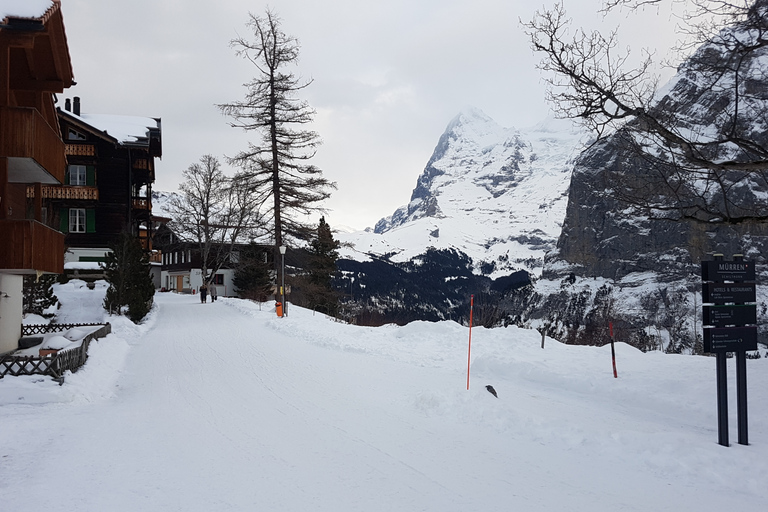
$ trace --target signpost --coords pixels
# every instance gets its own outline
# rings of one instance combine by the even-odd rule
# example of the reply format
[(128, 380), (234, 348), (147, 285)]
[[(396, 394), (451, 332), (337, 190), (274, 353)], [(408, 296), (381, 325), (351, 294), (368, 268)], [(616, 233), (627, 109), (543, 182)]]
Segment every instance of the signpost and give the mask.
[(756, 305), (723, 305), (719, 306), (709, 305), (703, 306), (703, 321), (704, 325), (710, 325), (714, 327), (725, 327), (731, 325), (753, 325), (757, 323), (757, 309)]
[(734, 255), (733, 261), (724, 261), (722, 255), (714, 255), (715, 260), (702, 262), (702, 282), (704, 337), (704, 351), (716, 354), (718, 421), (718, 432), (719, 444), (729, 447), (728, 428), (727, 379), (726, 365), (728, 352), (736, 352), (738, 435), (738, 444), (748, 445), (747, 410), (746, 358), (746, 351), (757, 349), (757, 316), (755, 304), (744, 304), (756, 302), (756, 275), (754, 262), (743, 260), (742, 255)]

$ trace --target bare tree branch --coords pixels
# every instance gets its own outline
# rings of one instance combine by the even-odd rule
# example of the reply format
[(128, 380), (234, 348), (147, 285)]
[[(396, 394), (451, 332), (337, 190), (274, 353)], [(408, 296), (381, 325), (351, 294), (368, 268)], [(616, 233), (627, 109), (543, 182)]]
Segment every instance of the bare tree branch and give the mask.
[[(558, 116), (579, 119), (597, 135), (596, 143), (606, 136), (619, 137), (624, 146), (635, 154), (624, 156), (641, 162), (648, 170), (645, 184), (634, 179), (622, 179), (619, 171), (611, 172), (611, 179), (619, 181), (616, 194), (651, 218), (736, 223), (758, 219), (768, 219), (768, 207), (753, 194), (745, 193), (746, 185), (765, 186), (768, 169), (768, 36), (768, 0), (745, 2), (693, 0), (695, 10), (686, 17), (687, 34), (698, 48), (679, 68), (677, 77), (663, 95), (657, 92), (657, 77), (652, 74), (653, 55), (647, 52), (638, 67), (627, 68), (629, 53), (618, 53), (616, 31), (606, 35), (578, 30), (570, 37), (570, 23), (562, 4), (536, 14), (533, 20), (525, 24), (533, 49), (543, 56), (539, 66), (546, 74), (549, 100)], [(662, 2), (653, 0), (610, 0), (605, 3), (604, 10), (626, 7), (632, 10)]]

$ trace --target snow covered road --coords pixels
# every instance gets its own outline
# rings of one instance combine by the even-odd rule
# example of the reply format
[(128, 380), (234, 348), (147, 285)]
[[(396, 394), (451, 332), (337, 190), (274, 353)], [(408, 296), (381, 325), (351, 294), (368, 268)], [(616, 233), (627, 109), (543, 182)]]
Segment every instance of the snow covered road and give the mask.
[[(283, 320), (249, 302), (228, 299), (201, 305), (195, 296), (157, 294), (158, 307), (147, 324), (137, 327), (115, 318), (115, 332), (94, 346), (88, 364), (61, 387), (38, 378), (0, 379), (0, 490), (2, 511), (61, 509), (76, 511), (321, 511), (654, 510), (761, 510), (768, 496), (762, 478), (768, 469), (765, 360), (750, 361), (751, 446), (718, 447), (716, 440), (714, 373), (708, 358), (644, 354), (619, 346), (621, 380), (602, 370), (604, 349), (564, 346), (550, 340), (542, 353), (538, 334), (515, 329), (478, 330), (473, 337), (473, 388), (466, 392), (466, 330), (451, 322), (371, 329), (343, 325), (294, 307)], [(499, 400), (484, 390), (486, 382), (497, 387)]]

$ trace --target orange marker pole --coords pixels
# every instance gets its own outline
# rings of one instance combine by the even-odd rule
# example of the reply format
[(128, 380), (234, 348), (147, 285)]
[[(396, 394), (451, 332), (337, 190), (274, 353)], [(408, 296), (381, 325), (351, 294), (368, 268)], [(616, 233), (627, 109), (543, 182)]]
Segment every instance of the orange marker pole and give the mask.
[(469, 338), (468, 359), (467, 382), (467, 390), (469, 390), (470, 384), (470, 367), (471, 345), (471, 336), (473, 313), (473, 301), (474, 295), (471, 295), (470, 309), (469, 328)]

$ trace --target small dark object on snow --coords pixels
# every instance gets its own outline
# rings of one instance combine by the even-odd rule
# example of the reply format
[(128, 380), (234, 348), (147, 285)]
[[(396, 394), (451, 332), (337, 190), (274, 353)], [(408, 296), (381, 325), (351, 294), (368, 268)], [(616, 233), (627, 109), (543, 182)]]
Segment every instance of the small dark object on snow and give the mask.
[(486, 385), (486, 388), (494, 397), (498, 398), (498, 396), (496, 390), (490, 385)]

